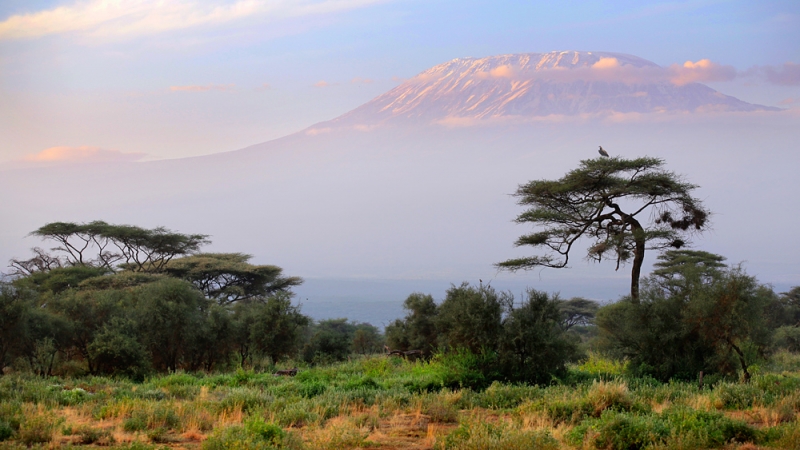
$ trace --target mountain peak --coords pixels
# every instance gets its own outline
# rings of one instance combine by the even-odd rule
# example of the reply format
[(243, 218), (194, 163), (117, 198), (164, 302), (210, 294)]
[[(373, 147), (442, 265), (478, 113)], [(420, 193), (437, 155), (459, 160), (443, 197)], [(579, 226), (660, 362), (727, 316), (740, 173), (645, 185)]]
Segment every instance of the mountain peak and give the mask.
[(736, 111), (779, 110), (775, 108), (751, 104), (720, 93), (700, 83), (686, 81), (678, 76), (673, 68), (664, 68), (650, 61), (631, 55), (607, 52), (556, 51), (548, 53), (522, 53), (476, 58), (470, 57), (458, 58), (430, 68), (356, 109), (327, 123), (336, 126), (354, 126), (401, 122), (446, 122), (450, 120), (480, 120), (493, 118), (591, 115), (617, 113), (691, 112), (709, 110)]

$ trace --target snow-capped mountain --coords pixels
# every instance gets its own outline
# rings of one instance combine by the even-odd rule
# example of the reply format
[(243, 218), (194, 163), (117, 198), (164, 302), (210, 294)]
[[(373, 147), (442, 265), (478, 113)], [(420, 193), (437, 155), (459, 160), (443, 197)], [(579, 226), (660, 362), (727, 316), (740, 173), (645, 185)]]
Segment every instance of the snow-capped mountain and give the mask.
[(562, 52), (516, 54), (477, 58), (458, 58), (431, 68), (356, 109), (326, 124), (331, 125), (371, 125), (387, 122), (408, 121), (431, 122), (455, 120), (560, 115), (587, 115), (609, 113), (641, 113), (714, 110), (733, 111), (778, 110), (771, 107), (751, 104), (720, 93), (703, 84), (678, 80), (674, 71), (638, 57), (619, 53), (566, 51)]

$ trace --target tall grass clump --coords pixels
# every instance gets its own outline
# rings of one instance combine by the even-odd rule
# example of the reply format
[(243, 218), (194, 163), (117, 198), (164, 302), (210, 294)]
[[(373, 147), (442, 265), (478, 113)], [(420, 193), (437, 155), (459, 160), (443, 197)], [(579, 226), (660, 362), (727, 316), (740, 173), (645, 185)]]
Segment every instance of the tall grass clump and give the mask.
[(543, 450), (559, 450), (559, 443), (547, 431), (538, 431), (524, 430), (514, 425), (503, 422), (495, 424), (473, 419), (461, 424), (457, 429), (436, 441), (434, 448), (438, 450), (528, 450), (532, 449)]
[(32, 407), (24, 408), (24, 417), (19, 427), (17, 439), (22, 443), (29, 446), (36, 444), (41, 444), (51, 442), (59, 426), (64, 420), (59, 418), (51, 411), (46, 410), (43, 406), (38, 407)]

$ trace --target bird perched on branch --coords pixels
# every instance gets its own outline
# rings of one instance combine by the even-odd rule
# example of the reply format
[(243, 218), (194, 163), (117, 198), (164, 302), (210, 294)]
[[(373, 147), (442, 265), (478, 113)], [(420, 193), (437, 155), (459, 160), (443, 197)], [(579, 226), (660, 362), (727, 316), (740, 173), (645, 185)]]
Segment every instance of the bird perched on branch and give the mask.
[(609, 157), (609, 154), (601, 147), (603, 146), (599, 146), (599, 148), (598, 152), (604, 157)]

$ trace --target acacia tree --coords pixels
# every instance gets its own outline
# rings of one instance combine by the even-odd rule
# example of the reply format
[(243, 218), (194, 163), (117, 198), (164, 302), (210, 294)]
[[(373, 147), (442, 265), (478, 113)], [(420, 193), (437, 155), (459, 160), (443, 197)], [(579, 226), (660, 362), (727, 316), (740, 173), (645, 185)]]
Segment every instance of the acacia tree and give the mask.
[(516, 223), (531, 223), (544, 229), (520, 237), (516, 242), (516, 246), (544, 247), (547, 251), (544, 255), (512, 259), (496, 264), (498, 268), (512, 271), (542, 267), (562, 268), (567, 266), (571, 252), (577, 241), (584, 237), (593, 241), (587, 252), (587, 259), (601, 261), (609, 253), (613, 254), (618, 270), (622, 263), (632, 260), (630, 295), (635, 302), (639, 297), (639, 280), (646, 249), (679, 248), (686, 244), (687, 234), (704, 230), (708, 223), (709, 213), (691, 193), (697, 186), (686, 182), (680, 176), (665, 170), (663, 159), (648, 157), (632, 159), (602, 157), (581, 161), (580, 166), (558, 180), (535, 180), (520, 186), (515, 194), (519, 199), (518, 204), (531, 207), (517, 217)]
[(149, 229), (128, 225), (114, 225), (99, 220), (87, 223), (55, 222), (46, 224), (30, 234), (57, 242), (58, 245), (50, 250), (57, 252), (55, 256), (48, 255), (40, 249), (34, 248), (35, 256), (29, 260), (12, 260), (11, 265), (18, 275), (27, 275), (37, 271), (43, 271), (64, 266), (88, 266), (103, 267), (114, 272), (117, 264), (132, 271), (153, 272), (160, 272), (168, 262), (177, 256), (191, 254), (197, 252), (200, 246), (209, 243), (207, 235), (197, 234), (185, 234), (173, 232), (163, 227)]
[(287, 277), (282, 275), (282, 268), (272, 265), (254, 265), (249, 263), (250, 255), (239, 253), (204, 253), (175, 259), (165, 265), (163, 271), (168, 275), (186, 280), (190, 282), (203, 292), (206, 297), (214, 299), (221, 305), (226, 305), (245, 300), (256, 298), (265, 298), (279, 292), (289, 292), (292, 287), (302, 284), (303, 280), (298, 277)]

